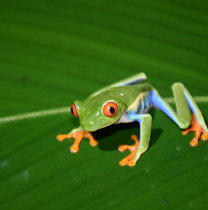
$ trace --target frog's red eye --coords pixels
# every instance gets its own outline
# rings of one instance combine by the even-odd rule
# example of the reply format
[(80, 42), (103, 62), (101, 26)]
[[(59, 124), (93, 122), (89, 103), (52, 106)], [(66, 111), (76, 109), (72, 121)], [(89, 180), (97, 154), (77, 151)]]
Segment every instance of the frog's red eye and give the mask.
[(118, 110), (118, 107), (116, 103), (114, 102), (109, 102), (105, 104), (103, 108), (103, 112), (106, 117), (111, 117), (115, 116)]
[(72, 104), (71, 108), (71, 112), (73, 116), (78, 118), (79, 117), (75, 104)]

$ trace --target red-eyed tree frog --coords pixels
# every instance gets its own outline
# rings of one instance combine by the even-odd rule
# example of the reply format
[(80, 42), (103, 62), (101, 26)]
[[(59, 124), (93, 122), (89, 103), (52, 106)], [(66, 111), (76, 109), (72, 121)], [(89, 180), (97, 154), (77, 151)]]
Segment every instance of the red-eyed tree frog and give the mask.
[(62, 141), (67, 138), (74, 138), (75, 140), (74, 144), (70, 147), (71, 152), (75, 153), (79, 151), (79, 144), (83, 138), (89, 138), (90, 144), (95, 147), (98, 143), (93, 137), (91, 133), (92, 132), (114, 124), (123, 123), (129, 123), (134, 121), (138, 121), (140, 125), (140, 141), (135, 134), (130, 137), (135, 141), (135, 145), (131, 146), (127, 145), (121, 145), (118, 149), (122, 152), (128, 149), (131, 153), (118, 163), (122, 166), (127, 165), (134, 166), (140, 157), (148, 148), (151, 132), (152, 117), (148, 112), (153, 106), (166, 114), (171, 119), (182, 129), (186, 129), (181, 133), (185, 135), (192, 131), (195, 131), (195, 136), (190, 143), (191, 146), (197, 146), (199, 137), (203, 140), (208, 140), (208, 130), (201, 111), (188, 91), (182, 83), (173, 83), (172, 88), (176, 105), (176, 113), (173, 109), (159, 94), (155, 88), (151, 84), (142, 82), (146, 79), (145, 73), (140, 73), (133, 76), (99, 90), (91, 95), (84, 101), (75, 101), (71, 107), (71, 112), (73, 116), (80, 119), (80, 127), (72, 130), (69, 134), (57, 136), (57, 140)]

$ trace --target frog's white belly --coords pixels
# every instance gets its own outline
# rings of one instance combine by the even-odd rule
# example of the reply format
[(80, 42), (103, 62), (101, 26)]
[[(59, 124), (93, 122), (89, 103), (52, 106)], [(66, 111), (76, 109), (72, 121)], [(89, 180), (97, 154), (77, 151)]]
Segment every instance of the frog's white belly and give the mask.
[(128, 112), (124, 112), (120, 119), (116, 122), (116, 124), (123, 123), (129, 123), (134, 121), (130, 119), (128, 117)]

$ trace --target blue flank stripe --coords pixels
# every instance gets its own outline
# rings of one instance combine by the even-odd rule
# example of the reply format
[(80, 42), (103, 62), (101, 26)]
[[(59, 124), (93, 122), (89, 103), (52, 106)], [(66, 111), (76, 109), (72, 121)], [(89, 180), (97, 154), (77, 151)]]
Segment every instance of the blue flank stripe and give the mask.
[(137, 112), (135, 113), (139, 114), (144, 113), (144, 109), (145, 110), (150, 106), (149, 95), (150, 94), (146, 95), (142, 98), (140, 99), (139, 104), (137, 110)]
[(140, 100), (139, 101), (139, 105), (137, 109), (137, 113), (136, 111), (137, 114), (142, 113), (143, 109), (142, 103), (142, 99)]
[(171, 110), (159, 94), (154, 90), (150, 92), (150, 97), (152, 105), (156, 107), (158, 109), (162, 111), (168, 116), (176, 123), (177, 123), (177, 120), (175, 116)]
[(143, 100), (144, 106), (144, 110), (149, 106), (148, 99), (147, 95), (145, 96), (144, 96)]

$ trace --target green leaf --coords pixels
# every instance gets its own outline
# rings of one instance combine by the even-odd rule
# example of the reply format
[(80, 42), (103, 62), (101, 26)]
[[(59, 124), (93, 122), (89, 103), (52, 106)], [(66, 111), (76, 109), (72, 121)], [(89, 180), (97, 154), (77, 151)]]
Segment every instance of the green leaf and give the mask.
[[(98, 147), (91, 147), (87, 139), (82, 142), (78, 154), (71, 154), (68, 147), (73, 143), (73, 139), (61, 143), (56, 140), (56, 135), (68, 132), (79, 124), (78, 120), (74, 118), (66, 111), (65, 107), (70, 107), (74, 100), (82, 100), (98, 89), (139, 72), (145, 72), (149, 80), (164, 97), (172, 97), (171, 84), (178, 81), (182, 81), (193, 96), (208, 96), (208, 64), (207, 60), (208, 52), (208, 4), (204, 1), (183, 0), (169, 1), (162, 0), (156, 1), (125, 0), (117, 1), (85, 1), (81, 0), (71, 1), (27, 1), (23, 0), (15, 1), (8, 0), (0, 2), (0, 118), (37, 111), (62, 109), (64, 107), (64, 112), (54, 115), (45, 115), (41, 117), (32, 117), (0, 124), (0, 209), (141, 209), (206, 209), (208, 204), (207, 199), (208, 173), (207, 160), (208, 143), (200, 141), (199, 146), (195, 148), (189, 147), (189, 142), (193, 137), (193, 133), (183, 137), (179, 128), (160, 111), (153, 111), (153, 121), (151, 141), (149, 149), (139, 160), (134, 168), (126, 167), (119, 167), (118, 162), (129, 153), (119, 153), (117, 149), (118, 145), (134, 143), (129, 139), (132, 133), (139, 135), (138, 125), (120, 125), (101, 130), (95, 134), (99, 142)], [(207, 102), (198, 104), (207, 120), (208, 118)]]

